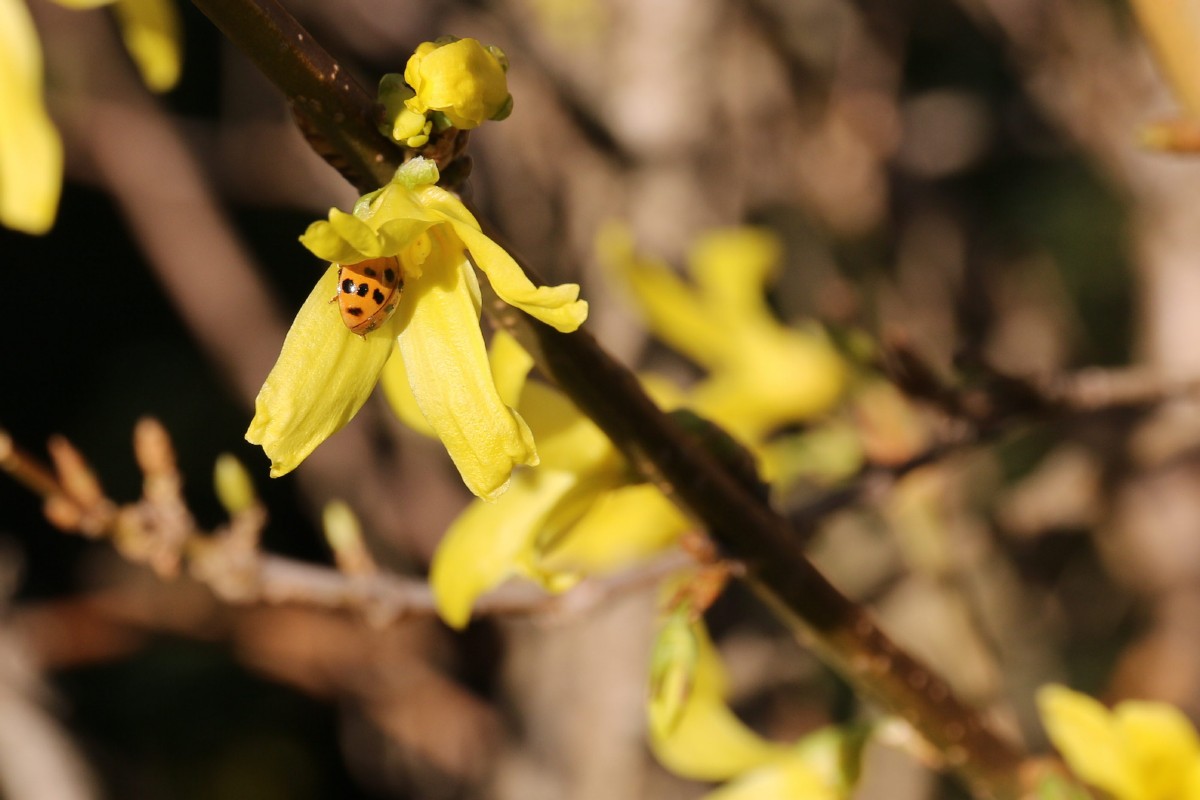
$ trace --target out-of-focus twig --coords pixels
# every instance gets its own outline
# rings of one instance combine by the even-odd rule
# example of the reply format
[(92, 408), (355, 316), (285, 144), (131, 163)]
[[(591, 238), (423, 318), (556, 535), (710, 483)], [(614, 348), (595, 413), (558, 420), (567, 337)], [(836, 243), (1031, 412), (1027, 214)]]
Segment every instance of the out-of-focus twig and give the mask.
[[(151, 567), (160, 577), (174, 577), (185, 564), (191, 577), (210, 588), (223, 601), (234, 603), (297, 604), (321, 609), (359, 612), (375, 625), (387, 625), (403, 619), (436, 614), (436, 605), (428, 583), (361, 564), (372, 561), (365, 549), (353, 563), (339, 557), (339, 570), (265, 553), (259, 549), (259, 538), (267, 518), (265, 509), (256, 501), (233, 514), (229, 522), (210, 534), (199, 529), (182, 496), (182, 482), (167, 433), (158, 422), (144, 418), (135, 429), (135, 453), (145, 476), (143, 497), (135, 503), (120, 506), (105, 495), (99, 480), (77, 450), (60, 436), (50, 442), (57, 475), (14, 444), (9, 435), (0, 429), (0, 468), (44, 499), (48, 519), (60, 529), (110, 539), (125, 559)], [(618, 574), (589, 580), (568, 595), (551, 595), (529, 584), (509, 584), (479, 599), (476, 615), (575, 614), (634, 587), (650, 584), (691, 562), (678, 552)], [(339, 556), (345, 555), (335, 542)]]
[(882, 497), (899, 479), (924, 466), (937, 463), (966, 448), (994, 440), (1020, 426), (1090, 414), (1122, 410), (1149, 410), (1178, 399), (1200, 398), (1200, 381), (1175, 381), (1149, 369), (1089, 369), (1041, 378), (1011, 376), (982, 365), (983, 379), (964, 387), (956, 387), (939, 378), (918, 353), (901, 344), (890, 349), (883, 362), (884, 371), (910, 396), (933, 405), (947, 417), (935, 441), (923, 451), (899, 463), (885, 464), (868, 463), (843, 485), (833, 488), (789, 511), (789, 520), (805, 535), (811, 535), (828, 515), (859, 502), (870, 502)]

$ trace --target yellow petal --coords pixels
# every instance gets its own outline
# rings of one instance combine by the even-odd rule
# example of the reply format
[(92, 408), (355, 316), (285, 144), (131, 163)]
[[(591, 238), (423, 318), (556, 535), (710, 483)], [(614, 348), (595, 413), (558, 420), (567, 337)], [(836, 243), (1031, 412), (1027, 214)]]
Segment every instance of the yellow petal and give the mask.
[(787, 752), (786, 748), (761, 738), (742, 723), (727, 706), (724, 699), (726, 678), (716, 650), (700, 622), (693, 623), (699, 651), (695, 659), (695, 674), (677, 721), (673, 726), (656, 725), (652, 718), (650, 727), (652, 748), (658, 760), (668, 769), (678, 775), (699, 780), (725, 780), (777, 759)]
[(598, 248), (602, 262), (628, 284), (638, 305), (652, 330), (659, 338), (700, 365), (709, 365), (731, 360), (739, 355), (725, 332), (712, 323), (710, 312), (694, 290), (663, 264), (639, 259), (634, 252), (632, 239), (624, 226), (613, 224), (605, 228), (599, 237)]
[[(334, 208), (330, 210), (328, 220), (321, 220), (311, 223), (300, 239), (302, 244), (321, 259), (334, 263), (346, 264), (383, 256), (398, 256), (431, 225), (433, 221), (412, 216), (392, 217), (378, 212), (378, 205), (369, 220)], [(386, 193), (403, 197), (409, 191), (392, 183), (377, 194), (376, 199)], [(424, 215), (425, 211), (408, 202), (401, 210), (413, 210), (415, 214)], [(407, 274), (405, 279), (416, 277)], [(390, 203), (389, 208), (398, 204)]]
[(23, 0), (0, 0), (0, 224), (31, 234), (43, 234), (53, 225), (61, 191), (63, 164), (61, 141), (42, 103), (42, 57), (36, 31)]
[(703, 796), (702, 800), (837, 800), (841, 795), (835, 788), (825, 783), (804, 757), (798, 754), (792, 754), (753, 770), (722, 787)]
[(386, 362), (380, 377), (380, 381), (385, 397), (396, 416), (409, 428), (428, 437), (436, 438), (437, 434), (425, 419), (412, 393), (401, 350), (397, 346)]
[(1179, 709), (1165, 703), (1133, 701), (1119, 703), (1115, 710), (1116, 723), (1126, 746), (1144, 796), (1156, 800), (1171, 800), (1184, 796), (1191, 771), (1200, 759), (1200, 743), (1191, 722)]
[[(418, 93), (423, 86), (424, 80), (421, 70), (421, 65), (425, 57), (437, 49), (438, 45), (433, 42), (422, 42), (416, 49), (406, 64), (404, 76), (405, 82)], [(422, 113), (425, 109), (422, 102), (417, 110)], [(414, 99), (420, 98), (418, 94)]]
[(529, 423), (537, 442), (542, 467), (584, 473), (619, 463), (620, 456), (610, 441), (592, 421), (581, 413), (567, 397), (557, 390), (537, 381), (528, 381), (524, 387), (519, 407)]
[(271, 476), (277, 477), (291, 471), (323, 441), (348, 422), (369, 396), (394, 345), (390, 326), (363, 337), (351, 333), (341, 321), (336, 303), (330, 303), (336, 294), (337, 267), (331, 265), (318, 282), (297, 315), (287, 336), (278, 360), (268, 376), (256, 400), (256, 413), (246, 434), (247, 440), (262, 447), (272, 461)]
[[(624, 470), (599, 470), (585, 473), (572, 473), (575, 477), (575, 485), (570, 493), (564, 496), (543, 520), (532, 543), (523, 554), (520, 561), (521, 573), (526, 577), (539, 583), (549, 591), (556, 593), (568, 590), (591, 573), (567, 562), (556, 564), (545, 561), (541, 555), (548, 542), (556, 542), (569, 539), (576, 525), (606, 496), (627, 480)], [(544, 466), (535, 471), (546, 470)]]
[(691, 405), (699, 412), (725, 427), (742, 441), (755, 442), (776, 428), (827, 413), (837, 404), (847, 384), (847, 370), (843, 360), (828, 340), (816, 332), (791, 330), (775, 326), (755, 325), (746, 327), (729, 339), (738, 342), (742, 354), (735, 360), (723, 365), (706, 381), (694, 389)]
[(546, 515), (576, 484), (575, 477), (569, 473), (539, 470), (516, 475), (508, 491), (494, 502), (475, 501), (455, 520), (439, 545), (432, 562), (429, 580), (440, 615), (449, 626), (460, 629), (467, 625), (473, 605), (479, 596), (497, 586), (517, 571), (519, 558), (536, 535)]
[(567, 332), (574, 331), (586, 320), (588, 307), (586, 301), (579, 300), (579, 286), (575, 284), (563, 284), (555, 286), (535, 286), (516, 262), (505, 250), (481, 232), (479, 224), (461, 202), (451, 194), (437, 187), (430, 186), (421, 188), (417, 195), (426, 208), (448, 222), (469, 251), (477, 266), (486, 274), (491, 285), (501, 299), (560, 331)]
[(117, 0), (115, 10), (124, 43), (138, 68), (146, 85), (155, 92), (164, 92), (174, 87), (178, 80), (181, 69), (181, 38), (180, 21), (174, 0)]
[(711, 230), (697, 240), (690, 254), (689, 262), (697, 283), (709, 307), (713, 312), (730, 318), (743, 318), (753, 315), (773, 320), (764, 297), (765, 283), (778, 265), (782, 249), (778, 238), (767, 229), (748, 227)]
[(511, 407), (517, 407), (529, 372), (534, 364), (533, 358), (510, 333), (499, 329), (493, 337), (489, 350), (489, 360), (498, 391), (505, 404)]
[[(384, 252), (381, 240), (372, 226), (367, 222), (354, 215), (332, 208), (329, 214), (329, 225), (338, 236), (357, 253), (371, 258), (380, 257)], [(356, 256), (355, 261), (359, 260)]]
[(1181, 796), (1182, 800), (1200, 800), (1200, 760), (1190, 766), (1185, 777)]
[(569, 283), (552, 286), (535, 286), (516, 262), (506, 251), (478, 230), (459, 222), (451, 221), (452, 226), (469, 250), (477, 265), (488, 277), (489, 283), (502, 300), (562, 332), (573, 332), (587, 319), (588, 303), (579, 299), (580, 288), (577, 284)]
[(1131, 757), (1114, 718), (1102, 704), (1088, 696), (1057, 685), (1048, 685), (1038, 691), (1037, 702), (1042, 721), (1051, 740), (1072, 770), (1084, 781), (1111, 794), (1117, 800), (1143, 800), (1146, 796), (1140, 787)]
[(318, 257), (333, 263), (355, 263), (370, 258), (380, 257), (383, 253), (382, 243), (373, 228), (357, 217), (335, 208), (330, 210), (328, 221), (321, 220), (311, 223), (300, 238), (301, 243)]
[[(473, 294), (474, 274), (466, 258), (454, 263), (455, 250), (439, 235), (437, 246), (425, 264), (425, 274), (405, 296), (410, 301), (397, 312), (401, 327), (398, 340), (414, 397), (421, 412), (445, 446), (470, 491), (490, 500), (503, 493), (515, 465), (532, 465), (538, 462), (533, 436), (522, 418), (503, 403), (495, 386), (479, 326), (479, 311)], [(403, 319), (406, 306), (412, 318)]]
[(541, 569), (552, 572), (577, 574), (583, 576), (603, 574), (628, 566), (657, 554), (675, 544), (681, 534), (692, 527), (687, 517), (654, 486), (647, 484), (618, 487), (602, 494), (578, 522), (560, 536), (544, 540), (540, 536), (537, 546), (538, 564)]

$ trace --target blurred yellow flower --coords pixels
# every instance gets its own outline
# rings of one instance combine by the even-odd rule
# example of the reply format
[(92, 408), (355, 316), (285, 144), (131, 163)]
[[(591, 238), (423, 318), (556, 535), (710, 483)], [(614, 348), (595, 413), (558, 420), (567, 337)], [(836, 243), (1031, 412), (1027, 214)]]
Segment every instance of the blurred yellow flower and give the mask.
[(677, 775), (703, 781), (723, 781), (776, 760), (787, 752), (787, 746), (762, 739), (737, 718), (725, 701), (728, 682), (723, 665), (702, 621), (692, 619), (688, 609), (680, 607), (669, 612), (656, 638), (651, 656), (647, 718), (651, 746), (659, 762)]
[[(42, 54), (34, 26), (23, 0), (0, 0), (0, 224), (31, 234), (44, 234), (53, 225), (61, 192), (63, 161), (61, 140), (42, 103)], [(180, 69), (180, 36), (177, 10), (169, 0), (56, 0), (59, 4), (76, 10), (114, 4), (123, 39), (147, 85), (155, 91), (167, 91), (177, 82)]]
[(689, 406), (718, 423), (744, 442), (757, 442), (778, 426), (823, 415), (836, 405), (846, 385), (847, 369), (838, 353), (817, 327), (789, 328), (779, 323), (765, 301), (765, 286), (778, 266), (781, 246), (775, 236), (766, 230), (748, 227), (711, 230), (695, 244), (688, 262), (695, 285), (683, 281), (666, 265), (636, 256), (628, 231), (615, 223), (602, 232), (599, 243), (603, 261), (627, 282), (653, 333), (709, 372), (709, 378), (691, 392)]
[(1050, 739), (1075, 774), (1085, 782), (1103, 791), (1116, 800), (1200, 800), (1200, 741), (1192, 724), (1177, 708), (1164, 703), (1125, 700), (1110, 711), (1093, 698), (1058, 685), (1048, 685), (1039, 691), (1037, 700), (1040, 713)]
[(835, 800), (847, 796), (857, 776), (862, 737), (853, 737), (835, 728), (822, 729), (796, 743), (785, 744), (767, 741), (747, 727), (726, 704), (727, 680), (722, 663), (702, 621), (684, 603), (668, 611), (652, 650), (647, 711), (651, 747), (660, 764), (679, 776), (704, 781), (730, 781), (707, 795), (702, 800)]
[[(533, 380), (520, 385), (531, 361), (507, 334), (498, 334), (493, 343), (493, 368), (507, 398), (519, 398), (516, 406), (531, 427), (540, 457), (538, 468), (517, 472), (508, 491), (494, 503), (473, 502), (452, 524), (439, 546), (431, 565), (430, 582), (442, 618), (454, 628), (466, 626), (477, 597), (518, 574), (556, 592), (568, 589), (584, 576), (605, 573), (663, 550), (690, 526), (685, 516), (653, 486), (635, 483), (623, 458), (606, 436), (561, 393)], [(383, 375), (388, 398), (403, 420), (412, 417), (412, 406), (402, 382), (389, 378), (390, 366)]]
[[(290, 472), (320, 444), (353, 417), (373, 389), (390, 358), (407, 379), (415, 408), (444, 444), (471, 492), (492, 500), (504, 492), (514, 466), (539, 462), (532, 435), (523, 418), (502, 401), (492, 377), (479, 325), (481, 299), (472, 261), (482, 270), (501, 299), (561, 331), (573, 331), (586, 319), (587, 303), (578, 299), (579, 286), (535, 287), (508, 253), (481, 232), (478, 223), (456, 196), (434, 185), (439, 174), (431, 161), (417, 158), (403, 166), (388, 185), (359, 199), (352, 215), (333, 209), (327, 221), (314, 222), (300, 239), (307, 248), (331, 264), (297, 315), (276, 364), (261, 388), (246, 439), (262, 446), (272, 462), (273, 477)], [(403, 287), (393, 313), (364, 335), (356, 335), (341, 321), (337, 303), (339, 266), (396, 257)]]
[(486, 48), (475, 39), (466, 38), (445, 42), (427, 42), (420, 44), (407, 63), (404, 75), (405, 81), (414, 93), (405, 103), (409, 110), (421, 116), (432, 110), (444, 114), (454, 128), (468, 130), (479, 126), (486, 120), (506, 116), (511, 104), (506, 77), (507, 64), (502, 53), (496, 48)]
[(534, 19), (547, 37), (563, 48), (600, 45), (611, 29), (611, 10), (599, 0), (527, 0)]

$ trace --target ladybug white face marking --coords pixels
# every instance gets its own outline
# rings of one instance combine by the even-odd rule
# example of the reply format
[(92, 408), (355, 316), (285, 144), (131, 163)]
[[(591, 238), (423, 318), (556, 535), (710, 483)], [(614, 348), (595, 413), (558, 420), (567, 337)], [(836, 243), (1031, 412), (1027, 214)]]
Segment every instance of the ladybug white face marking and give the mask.
[(342, 320), (351, 332), (362, 336), (375, 329), (390, 317), (398, 305), (403, 287), (403, 280), (399, 263), (396, 257), (382, 257), (351, 264), (339, 265), (338, 276), (337, 300)]

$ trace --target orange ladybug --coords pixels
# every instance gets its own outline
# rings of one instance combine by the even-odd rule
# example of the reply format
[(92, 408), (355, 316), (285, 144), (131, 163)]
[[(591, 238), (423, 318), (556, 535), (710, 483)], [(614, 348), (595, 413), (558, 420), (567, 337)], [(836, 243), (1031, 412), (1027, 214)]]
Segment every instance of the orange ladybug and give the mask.
[(403, 280), (399, 263), (395, 256), (371, 259), (353, 264), (339, 265), (337, 299), (342, 320), (352, 333), (362, 336), (375, 329), (390, 317), (398, 305), (403, 287)]

